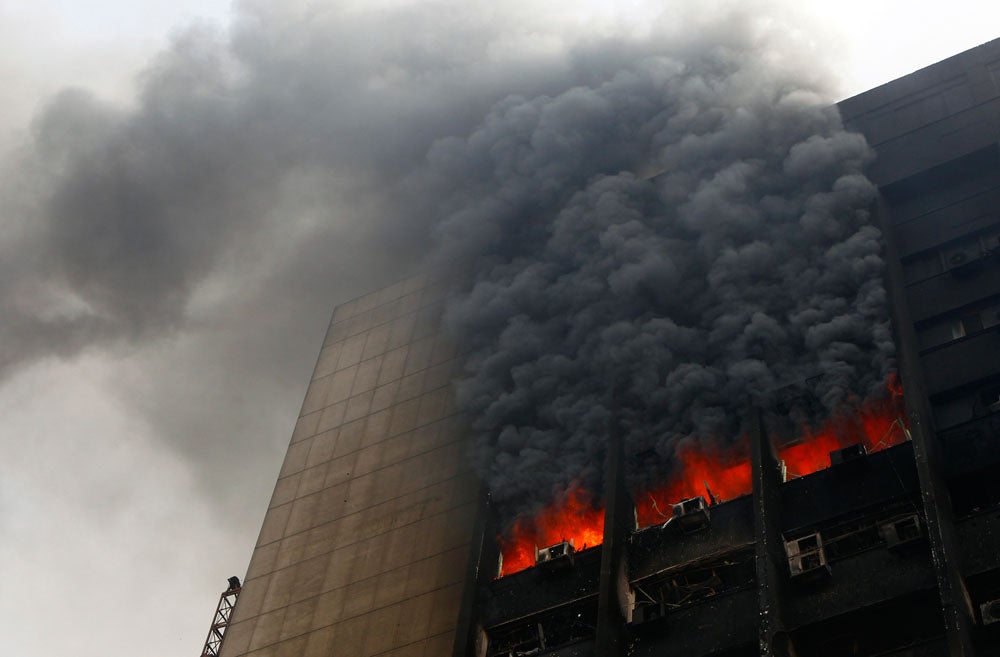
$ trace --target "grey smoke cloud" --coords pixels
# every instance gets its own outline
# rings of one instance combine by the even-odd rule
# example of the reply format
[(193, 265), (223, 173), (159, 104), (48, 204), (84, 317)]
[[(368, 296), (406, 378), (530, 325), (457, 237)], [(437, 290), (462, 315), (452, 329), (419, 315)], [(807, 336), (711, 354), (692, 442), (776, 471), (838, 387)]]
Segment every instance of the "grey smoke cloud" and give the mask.
[[(50, 100), (33, 120), (32, 138), (6, 166), (2, 202), (12, 230), (4, 239), (4, 276), (0, 288), (0, 312), (8, 319), (0, 330), (0, 374), (53, 354), (68, 356), (88, 348), (138, 344), (176, 334), (190, 325), (200, 291), (219, 277), (251, 277), (275, 294), (311, 274), (315, 280), (306, 296), (324, 299), (322, 315), (333, 301), (412, 271), (427, 249), (433, 200), (401, 191), (435, 139), (468, 133), (496, 103), (509, 94), (560, 93), (626, 56), (612, 53), (597, 67), (596, 53), (613, 50), (608, 44), (572, 46), (569, 31), (542, 29), (546, 16), (514, 26), (531, 13), (515, 5), (486, 12), (472, 5), (426, 7), (418, 5), (370, 12), (318, 3), (286, 7), (266, 2), (244, 2), (228, 32), (200, 26), (178, 33), (171, 46), (148, 64), (139, 79), (134, 107), (109, 103), (82, 89), (67, 89)], [(294, 263), (267, 257), (293, 241), (300, 254)], [(549, 36), (567, 40), (554, 48), (531, 50), (535, 40)]]
[[(266, 2), (242, 3), (228, 32), (199, 25), (178, 33), (170, 46), (145, 65), (132, 105), (109, 102), (84, 89), (66, 89), (48, 101), (34, 118), (29, 139), (5, 164), (0, 198), (6, 226), (0, 249), (0, 381), (47, 359), (106, 353), (123, 360), (119, 394), (126, 407), (145, 416), (166, 444), (186, 457), (205, 493), (234, 507), (258, 481), (248, 476), (234, 483), (215, 474), (237, 463), (256, 472), (273, 462), (288, 434), (315, 352), (297, 345), (317, 345), (332, 305), (412, 273), (428, 251), (436, 200), (407, 187), (435, 139), (468, 132), (508, 93), (557, 93), (593, 74), (584, 61), (590, 49), (569, 46), (532, 50), (534, 41), (559, 31), (520, 17), (532, 14), (516, 6), (486, 11), (460, 2), (448, 10), (416, 5), (377, 12), (321, 5), (280, 6)], [(251, 421), (249, 408), (268, 419)]]
[[(533, 5), (413, 5), (369, 11), (317, 3), (242, 2), (227, 32), (205, 25), (184, 30), (142, 70), (132, 104), (112, 103), (84, 89), (67, 89), (50, 99), (34, 118), (29, 140), (5, 163), (0, 201), (7, 229), (0, 245), (0, 378), (42, 359), (103, 351), (124, 355), (203, 331), (250, 323), (269, 324), (274, 335), (301, 336), (305, 325), (320, 326), (332, 303), (410, 272), (432, 247), (432, 234), (460, 240), (463, 253), (485, 246), (481, 223), (470, 219), (467, 239), (460, 236), (462, 219), (440, 199), (469, 208), (477, 202), (541, 208), (545, 197), (579, 186), (586, 179), (573, 157), (610, 172), (630, 168), (651, 145), (631, 135), (651, 109), (635, 101), (596, 99), (588, 91), (669, 42), (693, 51), (710, 42), (752, 41), (745, 25), (760, 7), (713, 13), (680, 8), (638, 37), (629, 25), (608, 26), (597, 36)], [(503, 198), (487, 192), (495, 172), (465, 163), (452, 150), (470, 134), (500, 157), (506, 148), (523, 148), (510, 129), (517, 121), (533, 132), (538, 179), (506, 190)], [(289, 360), (280, 341), (261, 338), (255, 354), (281, 377), (298, 380), (309, 365), (304, 351)], [(588, 133), (570, 144), (560, 125), (574, 122)], [(531, 105), (543, 112), (541, 129), (532, 128)], [(518, 152), (505, 154), (509, 166), (523, 166)], [(536, 211), (535, 227), (542, 230), (548, 218)], [(685, 36), (690, 30), (703, 34), (704, 43)], [(618, 76), (621, 93), (629, 93), (628, 81)]]
[[(570, 46), (526, 57), (509, 47), (511, 23), (470, 8), (443, 14), (410, 7), (383, 13), (311, 8), (280, 10), (267, 3), (245, 3), (228, 35), (205, 27), (188, 30), (145, 68), (135, 108), (114, 107), (79, 89), (60, 93), (37, 118), (23, 176), (44, 180), (19, 197), (26, 215), (0, 294), (5, 317), (0, 370), (96, 348), (123, 350), (172, 338), (203, 324), (232, 322), (258, 299), (295, 295), (280, 331), (290, 335), (306, 316), (318, 322), (328, 309), (312, 301), (357, 292), (412, 270), (430, 250), (439, 260), (476, 259), (476, 284), (451, 311), (451, 325), (472, 347), (474, 375), (462, 386), (462, 400), (479, 430), (492, 483), (515, 498), (539, 487), (536, 479), (508, 473), (547, 471), (544, 491), (577, 477), (598, 486), (595, 460), (607, 430), (609, 381), (628, 380), (635, 445), (655, 445), (667, 461), (675, 440), (695, 432), (720, 437), (738, 430), (734, 410), (763, 399), (768, 388), (822, 368), (821, 398), (828, 409), (869, 391), (888, 366), (892, 346), (880, 304), (878, 234), (866, 226), (864, 210), (873, 190), (860, 173), (869, 152), (860, 137), (844, 133), (814, 74), (746, 7), (707, 19), (693, 11), (685, 30), (657, 23), (643, 37), (566, 40)], [(212, 468), (226, 454), (147, 400), (144, 405), (173, 436), (171, 442)], [(278, 367), (284, 379), (305, 368), (301, 358)], [(281, 362), (281, 352), (270, 345), (261, 362)]]
[[(893, 346), (885, 306), (879, 233), (866, 212), (876, 192), (862, 171), (871, 154), (862, 136), (844, 131), (837, 113), (806, 79), (759, 56), (760, 43), (739, 32), (726, 42), (689, 43), (677, 52), (643, 53), (605, 77), (552, 96), (507, 99), (467, 138), (438, 141), (429, 158), (443, 180), (461, 182), (444, 204), (446, 218), (435, 228), (443, 251), (451, 256), (473, 258), (473, 285), (457, 296), (448, 311), (449, 325), (469, 349), (467, 377), (459, 383), (459, 400), (477, 432), (476, 456), (497, 500), (508, 516), (531, 512), (576, 482), (599, 492), (602, 456), (615, 406), (614, 388), (630, 454), (654, 452), (659, 458), (631, 474), (637, 487), (656, 485), (669, 471), (676, 447), (686, 440), (735, 442), (749, 407), (779, 402), (777, 387), (817, 376), (809, 386), (823, 409), (797, 419), (817, 421), (879, 392), (892, 366)], [(633, 174), (643, 168), (660, 172), (647, 180)]]

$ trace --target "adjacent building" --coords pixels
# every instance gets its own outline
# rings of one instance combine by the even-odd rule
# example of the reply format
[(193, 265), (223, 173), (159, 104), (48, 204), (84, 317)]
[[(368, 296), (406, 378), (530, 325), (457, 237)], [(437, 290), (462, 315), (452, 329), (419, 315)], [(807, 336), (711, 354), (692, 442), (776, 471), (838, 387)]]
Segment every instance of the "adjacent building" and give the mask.
[(457, 361), (450, 344), (437, 328), (446, 285), (424, 276), (415, 276), (336, 308), (272, 496), (221, 653), (226, 656), (432, 656), (452, 653), (469, 551), (479, 506), (478, 485), (464, 461), (462, 429), (453, 411), (450, 383)]

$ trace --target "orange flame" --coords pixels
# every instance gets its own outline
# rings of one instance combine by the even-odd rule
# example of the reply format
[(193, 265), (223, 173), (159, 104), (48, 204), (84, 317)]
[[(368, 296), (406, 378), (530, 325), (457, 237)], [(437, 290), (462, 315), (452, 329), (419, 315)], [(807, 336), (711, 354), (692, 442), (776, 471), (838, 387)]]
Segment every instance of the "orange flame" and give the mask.
[(731, 499), (750, 492), (752, 487), (750, 464), (748, 460), (748, 443), (744, 440), (725, 453), (708, 451), (700, 444), (686, 445), (676, 450), (679, 464), (670, 480), (663, 486), (638, 497), (636, 504), (637, 524), (642, 527), (664, 522), (670, 517), (672, 504), (685, 499), (701, 496), (709, 501), (708, 488), (718, 500)]
[(579, 486), (572, 486), (561, 498), (547, 507), (534, 518), (518, 518), (508, 535), (498, 537), (503, 561), (502, 575), (511, 574), (535, 565), (534, 547), (543, 548), (564, 541), (572, 540), (576, 550), (601, 544), (603, 540), (604, 520), (604, 510)]
[(801, 439), (795, 444), (783, 447), (779, 452), (779, 458), (784, 460), (789, 477), (804, 476), (830, 466), (830, 452), (861, 442), (870, 453), (904, 442), (907, 436), (907, 431), (901, 385), (897, 375), (891, 374), (886, 385), (886, 394), (879, 398), (870, 400), (862, 406), (858, 413), (851, 415), (846, 414), (832, 417), (814, 431), (804, 429)]
[[(784, 461), (789, 477), (801, 477), (830, 466), (830, 452), (861, 441), (870, 453), (901, 443), (907, 438), (901, 383), (894, 373), (886, 382), (886, 394), (865, 403), (857, 413), (839, 415), (829, 419), (816, 429), (803, 428), (800, 440), (778, 449), (778, 458)], [(670, 480), (665, 485), (638, 497), (636, 506), (638, 525), (642, 527), (664, 522), (670, 515), (671, 504), (700, 495), (708, 499), (707, 487), (719, 501), (750, 493), (752, 489), (750, 467), (747, 457), (748, 447), (745, 438), (723, 452), (712, 452), (700, 444), (680, 448), (677, 452), (679, 464)]]
[[(778, 457), (784, 461), (789, 477), (801, 477), (830, 466), (830, 452), (862, 441), (870, 453), (901, 443), (907, 438), (902, 390), (898, 376), (892, 374), (887, 381), (886, 394), (863, 404), (859, 411), (830, 418), (817, 429), (803, 429), (800, 440), (778, 449)], [(664, 522), (671, 514), (671, 504), (700, 495), (709, 500), (708, 489), (719, 502), (752, 492), (751, 469), (748, 459), (748, 442), (745, 438), (723, 451), (714, 451), (702, 443), (684, 444), (677, 451), (679, 463), (668, 483), (636, 497), (637, 524), (642, 527)], [(533, 518), (519, 518), (507, 535), (498, 537), (503, 559), (503, 576), (535, 566), (534, 548), (547, 546), (572, 539), (577, 549), (601, 544), (603, 540), (604, 511), (590, 494), (578, 486), (572, 486), (562, 497)]]

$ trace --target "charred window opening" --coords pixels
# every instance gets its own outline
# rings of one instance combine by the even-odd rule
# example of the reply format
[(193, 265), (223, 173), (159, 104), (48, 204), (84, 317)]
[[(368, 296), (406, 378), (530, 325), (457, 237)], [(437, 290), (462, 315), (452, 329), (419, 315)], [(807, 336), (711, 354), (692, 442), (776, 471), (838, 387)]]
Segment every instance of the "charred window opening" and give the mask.
[[(819, 560), (825, 566), (872, 549), (883, 547), (898, 549), (921, 541), (925, 535), (924, 521), (913, 502), (903, 502), (860, 517), (828, 523), (821, 526), (796, 532), (786, 537), (786, 545), (795, 543), (803, 562), (803, 569), (809, 565), (817, 569)], [(786, 547), (790, 561), (790, 568), (793, 574), (796, 569), (792, 565), (793, 553)]]
[(958, 517), (964, 517), (969, 515), (994, 509), (1000, 506), (1000, 463), (974, 473), (966, 473), (961, 477), (950, 482), (950, 489), (954, 513)]
[(947, 276), (966, 278), (986, 269), (992, 263), (996, 263), (1000, 250), (1000, 224), (995, 216), (984, 216), (971, 223), (966, 229), (943, 244), (939, 242), (932, 247), (906, 256), (902, 263), (905, 284), (911, 286), (939, 276)]
[(995, 142), (976, 150), (900, 180), (881, 187), (882, 194), (891, 207), (894, 215), (904, 220), (911, 220), (921, 217), (934, 210), (950, 206), (970, 196), (992, 188), (1000, 169), (1000, 152)]
[(987, 330), (996, 330), (1000, 325), (1000, 299), (994, 296), (967, 307), (946, 317), (924, 323), (918, 327), (917, 335), (921, 350), (927, 351), (977, 334)]
[(488, 645), (486, 652), (487, 657), (518, 657), (539, 654), (581, 641), (593, 639), (596, 631), (597, 607), (597, 599), (590, 599), (565, 605), (557, 609), (486, 630)]
[(753, 550), (743, 550), (692, 563), (668, 570), (636, 582), (632, 585), (635, 600), (631, 615), (632, 625), (639, 625), (659, 619), (674, 611), (720, 596), (755, 586), (756, 576)]
[(977, 621), (995, 635), (1000, 635), (1000, 572), (994, 571), (971, 576), (967, 578), (967, 585), (970, 598), (978, 615)]
[(940, 440), (946, 443), (984, 440), (991, 441), (1000, 439), (1000, 420), (997, 416), (1000, 411), (1000, 379), (996, 376), (989, 376), (931, 399), (932, 408)]
[(918, 542), (924, 537), (924, 524), (921, 517), (914, 513), (890, 520), (879, 525), (879, 533), (889, 549), (898, 549)]
[(996, 255), (1000, 249), (1000, 228), (994, 227), (975, 235), (957, 240), (945, 246), (939, 250), (943, 271), (958, 275), (966, 275), (972, 273), (977, 268), (987, 264), (987, 260)]
[(862, 609), (795, 631), (792, 635), (797, 654), (801, 657), (870, 657), (896, 655), (943, 655), (941, 640), (944, 630), (933, 592), (923, 591)]
[(986, 386), (979, 391), (979, 400), (986, 412), (991, 413), (1000, 412), (1000, 383), (996, 383)]

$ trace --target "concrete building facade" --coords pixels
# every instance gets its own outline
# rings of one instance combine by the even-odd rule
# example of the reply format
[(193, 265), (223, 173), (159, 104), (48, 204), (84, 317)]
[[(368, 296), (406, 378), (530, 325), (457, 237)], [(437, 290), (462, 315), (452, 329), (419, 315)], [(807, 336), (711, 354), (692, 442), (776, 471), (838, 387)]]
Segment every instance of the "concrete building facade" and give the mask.
[(454, 412), (449, 384), (457, 361), (451, 345), (437, 330), (445, 286), (424, 276), (415, 276), (336, 308), (298, 418), (221, 652), (226, 657), (352, 656), (429, 657), (451, 653), (478, 503), (478, 485), (464, 464), (463, 433)]

